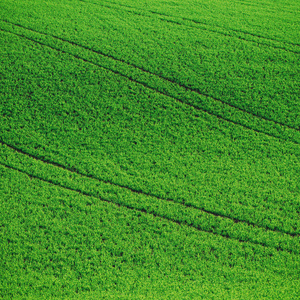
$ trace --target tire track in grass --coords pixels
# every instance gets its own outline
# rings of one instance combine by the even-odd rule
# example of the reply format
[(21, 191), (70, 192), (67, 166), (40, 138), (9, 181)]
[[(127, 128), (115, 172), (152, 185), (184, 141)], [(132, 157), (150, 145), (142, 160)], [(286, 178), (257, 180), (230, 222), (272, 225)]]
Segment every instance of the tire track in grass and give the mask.
[(225, 218), (231, 220), (235, 223), (242, 223), (248, 226), (255, 227), (271, 231), (288, 235), (292, 237), (297, 237), (300, 235), (297, 233), (291, 232), (278, 228), (272, 228), (267, 226), (263, 226), (247, 220), (244, 220), (233, 217), (217, 212), (205, 209), (197, 206), (191, 203), (182, 203), (170, 198), (163, 198), (151, 193), (144, 192), (144, 191), (133, 188), (120, 184), (114, 182), (110, 180), (105, 180), (97, 177), (91, 174), (85, 173), (75, 167), (69, 167), (57, 162), (49, 160), (19, 148), (4, 141), (0, 139), (0, 144), (1, 144), (17, 152), (33, 159), (41, 162), (70, 172), (86, 178), (90, 178), (102, 183), (109, 184), (113, 186), (121, 188), (129, 191), (133, 193), (155, 198), (159, 200), (176, 203), (205, 213), (216, 217), (220, 217)]
[[(2, 142), (2, 144), (5, 144), (20, 152), (21, 153), (26, 154), (37, 159), (43, 160), (42, 159), (44, 158), (37, 157), (31, 154), (29, 154), (22, 150)], [(174, 203), (178, 203), (174, 200), (172, 199), (166, 199), (160, 198), (155, 195), (147, 194), (137, 190), (131, 189), (131, 191), (138, 193), (155, 197), (158, 199), (161, 199), (176, 202)], [(230, 218), (232, 217), (223, 216), (235, 221), (236, 222), (248, 222), (248, 224), (251, 224), (247, 221), (241, 220)], [(52, 164), (54, 164), (57, 166), (59, 166), (68, 170), (70, 170), (66, 167), (62, 165), (52, 162)], [(84, 174), (79, 174), (81, 175), (91, 177), (97, 180), (101, 181), (101, 179), (91, 176)], [(253, 223), (251, 223), (255, 226), (260, 226)], [(297, 235), (297, 234), (292, 233), (292, 236)], [(260, 227), (266, 229), (266, 227), (262, 226)], [(125, 186), (122, 188), (127, 188), (127, 189), (129, 188)], [(217, 216), (221, 216), (223, 215), (218, 214)], [(271, 228), (269, 229), (274, 231), (274, 229)], [(117, 184), (111, 183), (113, 184), (117, 186), (118, 186)], [(199, 207), (196, 207), (194, 208), (199, 209)], [(284, 230), (282, 233), (286, 233)], [(73, 170), (74, 170), (74, 168), (70, 169)], [(49, 161), (45, 161), (43, 162), (47, 162)], [(191, 205), (187, 205), (187, 207), (189, 206)], [(121, 188), (122, 186), (119, 185)], [(210, 213), (212, 213), (211, 211)], [(200, 209), (201, 211), (201, 208)]]
[[(144, 11), (163, 16), (175, 18), (180, 18), (183, 20), (189, 21), (198, 24), (209, 26), (213, 26), (218, 28), (236, 32), (244, 34), (253, 36), (254, 37), (260, 38), (290, 45), (300, 47), (300, 44), (287, 41), (279, 40), (276, 39), (271, 37), (267, 37), (253, 33), (246, 31), (229, 28), (216, 25), (211, 25), (204, 22), (199, 21), (192, 19), (183, 17), (179, 17), (162, 13), (161, 12), (146, 10), (141, 8), (123, 5), (122, 6), (130, 8), (134, 9), (138, 9)], [(118, 3), (110, 1), (109, 3), (116, 5), (121, 5)], [(281, 49), (294, 52), (292, 50), (284, 48)], [(82, 0), (78, 0), (80, 1), (88, 3), (89, 2)], [(300, 51), (295, 53), (300, 54)], [(251, 41), (252, 43), (251, 39), (246, 41)], [(220, 32), (219, 32), (219, 33), (223, 34)], [(268, 45), (271, 46), (273, 45)]]
[[(56, 39), (74, 46), (87, 50), (91, 52), (124, 64), (128, 66), (151, 75), (159, 78), (172, 84), (174, 84), (188, 91), (197, 93), (200, 96), (202, 96), (225, 105), (233, 109), (249, 115), (260, 120), (266, 121), (272, 123), (276, 125), (282, 126), (294, 131), (300, 132), (300, 129), (297, 129), (287, 124), (282, 123), (266, 117), (262, 116), (238, 107), (222, 100), (201, 92), (197, 89), (189, 87), (179, 83), (173, 81), (168, 78), (152, 72), (145, 69), (134, 64), (128, 62), (124, 60), (91, 48), (63, 38), (37, 31), (31, 28), (26, 27), (20, 24), (15, 23), (5, 20), (0, 20), (8, 24), (19, 27), (26, 30), (55, 39)], [(104, 68), (138, 83), (142, 85), (166, 96), (171, 97), (180, 102), (187, 105), (194, 107), (195, 109), (202, 110), (210, 114), (229, 122), (242, 126), (260, 133), (264, 133), (270, 136), (277, 138), (283, 138), (270, 134), (268, 134), (264, 131), (239, 123), (220, 115), (212, 111), (206, 110), (195, 105), (186, 102), (168, 93), (159, 91), (157, 88), (153, 88), (148, 84), (144, 82), (138, 81), (130, 76), (125, 75), (121, 73), (106, 67), (96, 64), (98, 66)], [(30, 40), (59, 51), (63, 51), (48, 45), (27, 37), (23, 35), (18, 35)], [(297, 144), (300, 144), (300, 142), (290, 139), (283, 139), (286, 141), (292, 141)], [(90, 63), (95, 64), (91, 61), (87, 61)], [(75, 56), (68, 52), (64, 52), (69, 54)], [(75, 57), (84, 60), (80, 57)], [(15, 34), (17, 33), (9, 32)]]
[[(256, 8), (260, 8), (264, 10), (269, 12), (276, 13), (278, 8), (279, 7), (274, 7), (272, 4), (268, 3), (264, 2), (266, 3), (260, 2), (261, 3), (256, 3), (252, 1), (251, 2), (245, 1), (233, 1), (236, 3), (242, 5), (251, 6), (255, 6)], [(286, 8), (294, 8), (290, 6), (282, 7), (282, 5), (279, 6), (281, 6), (280, 8), (283, 12), (288, 13), (295, 14), (295, 11), (293, 11)]]
[[(139, 10), (164, 17), (175, 18), (201, 25), (208, 26), (213, 26), (222, 30), (226, 30), (242, 34), (249, 35), (261, 39), (269, 40), (273, 42), (281, 43), (293, 46), (300, 47), (300, 44), (276, 39), (252, 33), (247, 31), (224, 27), (216, 25), (211, 25), (204, 22), (199, 21), (189, 18), (182, 17), (166, 14), (159, 12), (131, 6), (126, 5), (117, 3), (111, 1), (109, 2), (105, 2), (110, 4), (131, 9)], [(266, 46), (290, 52), (296, 54), (300, 54), (300, 51), (297, 51), (279, 46), (264, 43), (243, 38), (243, 37), (231, 35), (220, 31), (207, 28), (201, 28), (197, 26), (193, 26), (182, 23), (173, 20), (159, 19), (165, 21), (179, 25), (183, 25), (183, 26), (196, 28), (200, 30), (204, 30), (220, 34), (226, 36), (243, 40), (249, 42), (257, 43), (257, 44)], [(124, 11), (124, 9), (114, 7), (100, 3), (91, 2), (82, 0), (78, 0), (78, 1), (89, 4), (97, 5), (111, 9), (120, 10)], [(149, 16), (134, 11), (130, 11), (126, 10), (126, 11), (137, 15), (149, 17)]]
[[(72, 56), (78, 59), (96, 66), (113, 72), (114, 73), (122, 76), (136, 83), (140, 83), (130, 78), (110, 69), (94, 63), (81, 57), (60, 49), (58, 49), (43, 43), (27, 37), (19, 34), (4, 30), (0, 28), (1, 31), (9, 33), (29, 40), (52, 49)], [(284, 233), (293, 236), (297, 236), (299, 234), (286, 231), (280, 229), (276, 229), (258, 225), (258, 224), (248, 221), (243, 220), (235, 219), (229, 216), (224, 215), (224, 216), (216, 214), (218, 216), (223, 217), (234, 220), (236, 222), (242, 222), (252, 226), (255, 226), (259, 227), (276, 232)], [(60, 167), (61, 167), (67, 170), (77, 172), (77, 174), (89, 177), (104, 182), (103, 180), (93, 176), (89, 174), (81, 174), (79, 170), (75, 169), (76, 168), (68, 169), (67, 167), (55, 162), (43, 161)], [(168, 201), (177, 202), (172, 199), (163, 199), (156, 195), (147, 194), (147, 193), (124, 186), (119, 185), (114, 183), (111, 184), (121, 187), (126, 188), (134, 192), (143, 194), (147, 196), (150, 196)], [(168, 96), (184, 104), (187, 104), (181, 100), (165, 94), (141, 83), (142, 85), (155, 91), (165, 96)], [(23, 153), (31, 156), (39, 160), (44, 160), (41, 158), (35, 157), (35, 156), (15, 147), (14, 149), (19, 151), (19, 152), (23, 151)], [(7, 144), (3, 141), (0, 140), (0, 143), (4, 144), (12, 148), (15, 146)], [(202, 210), (203, 209), (198, 207), (194, 207), (190, 203), (189, 206), (198, 209)], [(267, 133), (262, 132), (258, 133), (263, 133), (272, 137), (275, 137)], [(207, 211), (207, 213), (215, 214), (215, 212), (211, 211)], [(228, 121), (234, 124), (236, 123), (228, 119)], [(220, 116), (220, 119), (226, 120)], [(237, 123), (237, 125), (246, 126)], [(247, 128), (252, 130), (257, 131), (251, 128)], [(210, 114), (215, 116), (217, 115), (212, 114), (208, 112)]]
[[(242, 30), (238, 30), (230, 28), (223, 27), (216, 25), (212, 25), (215, 27), (226, 30), (244, 34), (252, 36), (258, 38), (272, 41), (290, 45), (300, 47), (300, 44), (285, 41), (279, 40), (273, 38), (267, 37)], [(285, 48), (269, 44), (263, 44), (271, 47), (283, 50), (297, 54), (300, 54), (300, 52)], [(201, 22), (193, 19), (181, 17), (183, 20), (207, 26), (213, 26), (203, 22)], [(153, 11), (148, 11), (154, 14), (156, 14), (168, 17), (176, 17), (169, 15)], [(242, 37), (238, 37), (236, 38), (242, 39), (246, 41), (253, 42), (260, 44), (262, 44), (262, 43), (254, 41), (241, 38)], [(212, 31), (222, 34), (225, 34), (217, 31)], [(227, 35), (233, 37), (235, 36)]]
[[(228, 37), (235, 38), (248, 42), (254, 43), (258, 45), (262, 45), (271, 48), (287, 51), (296, 54), (300, 54), (300, 52), (289, 49), (283, 47), (270, 44), (247, 39), (240, 36), (235, 36), (228, 33), (222, 32), (220, 31), (207, 28), (190, 25), (189, 25), (172, 20), (158, 17), (159, 20), (165, 22), (172, 23), (178, 25), (196, 29), (215, 33)], [(112, 9), (120, 11), (124, 11), (124, 9), (123, 9), (102, 4), (94, 3), (89, 2), (81, 0), (77, 0), (82, 2), (87, 3), (93, 4)], [(151, 16), (133, 11), (126, 10), (126, 12), (140, 16), (147, 17), (151, 18)], [(203, 22), (193, 21), (189, 19), (182, 18), (183, 20), (206, 26), (212, 26)], [(151, 11), (147, 11), (151, 13), (159, 15), (159, 16), (168, 17), (179, 18), (177, 17), (168, 15), (156, 12)], [(231, 29), (219, 27), (220, 28), (233, 31), (235, 30)], [(242, 34), (251, 34), (245, 32)], [(297, 44), (293, 44), (293, 46), (297, 46)], [(120, 5), (121, 4), (117, 4), (113, 3), (116, 5)], [(263, 38), (265, 37), (261, 37), (259, 38)], [(275, 41), (278, 42), (280, 41)]]
[[(214, 116), (221, 120), (228, 122), (232, 124), (237, 125), (242, 127), (260, 134), (263, 134), (272, 138), (273, 138), (288, 142), (291, 142), (299, 146), (300, 144), (297, 140), (276, 135), (252, 127), (238, 122), (223, 116), (212, 111), (184, 101), (180, 98), (176, 97), (169, 93), (160, 91), (156, 88), (154, 88), (145, 82), (139, 81), (135, 79), (128, 75), (126, 75), (120, 72), (104, 66), (93, 62), (77, 55), (61, 49), (57, 48), (23, 35), (6, 30), (0, 28), (1, 31), (15, 35), (19, 37), (24, 38), (30, 41), (60, 52), (74, 57), (75, 58), (103, 69), (110, 71), (115, 74), (124, 77), (133, 82), (140, 84), (146, 88), (150, 89), (160, 94), (171, 98), (175, 100), (184, 105), (189, 106), (197, 110), (202, 111), (212, 116)], [(297, 129), (292, 129), (295, 130)]]
[(195, 225), (182, 220), (177, 219), (177, 220), (169, 216), (158, 213), (154, 211), (149, 211), (145, 208), (139, 208), (129, 204), (130, 203), (119, 202), (113, 201), (100, 196), (91, 194), (80, 189), (67, 186), (55, 181), (38, 176), (26, 171), (2, 162), (0, 163), (3, 167), (19, 172), (26, 175), (32, 179), (36, 179), (55, 186), (74, 192), (81, 194), (85, 196), (97, 199), (104, 202), (111, 203), (119, 207), (124, 207), (134, 211), (152, 215), (155, 217), (171, 222), (175, 223), (181, 226), (186, 226), (195, 230), (202, 232), (206, 232), (217, 236), (222, 237), (228, 240), (232, 240), (236, 241), (240, 243), (249, 243), (249, 244), (261, 246), (265, 248), (272, 248), (277, 251), (286, 252), (292, 254), (299, 254), (299, 252), (292, 249), (288, 249), (276, 246), (268, 245), (265, 243), (253, 240), (246, 239), (246, 240), (231, 236), (227, 233), (224, 234), (216, 232), (212, 230), (201, 228)]

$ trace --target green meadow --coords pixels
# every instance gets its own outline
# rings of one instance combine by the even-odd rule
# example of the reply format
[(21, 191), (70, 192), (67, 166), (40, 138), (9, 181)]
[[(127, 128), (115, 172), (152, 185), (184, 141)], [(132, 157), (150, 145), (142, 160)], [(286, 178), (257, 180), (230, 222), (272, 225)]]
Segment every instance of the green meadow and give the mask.
[(128, 0), (1, 0), (0, 5), (0, 299), (131, 299), (300, 299), (300, 7), (299, 0), (142, 0), (138, 1)]

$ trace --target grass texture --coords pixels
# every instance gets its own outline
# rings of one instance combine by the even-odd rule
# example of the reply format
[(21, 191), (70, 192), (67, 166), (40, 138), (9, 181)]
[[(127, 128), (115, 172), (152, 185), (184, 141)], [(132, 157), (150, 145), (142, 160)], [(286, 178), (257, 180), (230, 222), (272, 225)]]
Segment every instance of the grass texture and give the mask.
[(300, 299), (300, 60), (300, 3), (296, 0), (235, 0), (169, 0), (165, 1), (101, 0), (1, 0), (0, 6), (0, 299)]

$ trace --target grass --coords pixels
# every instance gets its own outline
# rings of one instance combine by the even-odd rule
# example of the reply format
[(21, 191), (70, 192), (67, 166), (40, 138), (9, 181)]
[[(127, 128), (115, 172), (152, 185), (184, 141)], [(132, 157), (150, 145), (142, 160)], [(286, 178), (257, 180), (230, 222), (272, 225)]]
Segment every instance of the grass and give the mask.
[(172, 1), (114, 1), (86, 0), (17, 1), (5, 0), (0, 3), (0, 117), (0, 258), (0, 296), (4, 299), (180, 299), (300, 299), (300, 250), (300, 165), (299, 38), (299, 3), (295, 1)]

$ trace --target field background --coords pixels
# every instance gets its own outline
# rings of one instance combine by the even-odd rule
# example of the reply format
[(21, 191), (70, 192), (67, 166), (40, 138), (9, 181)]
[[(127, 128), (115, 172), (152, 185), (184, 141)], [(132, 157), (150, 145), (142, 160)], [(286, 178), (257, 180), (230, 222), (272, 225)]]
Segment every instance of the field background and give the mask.
[(91, 0), (1, 0), (0, 8), (0, 298), (11, 299), (300, 299), (300, 33), (300, 2), (296, 0), (235, 0), (172, 0), (118, 0), (113, 1)]

